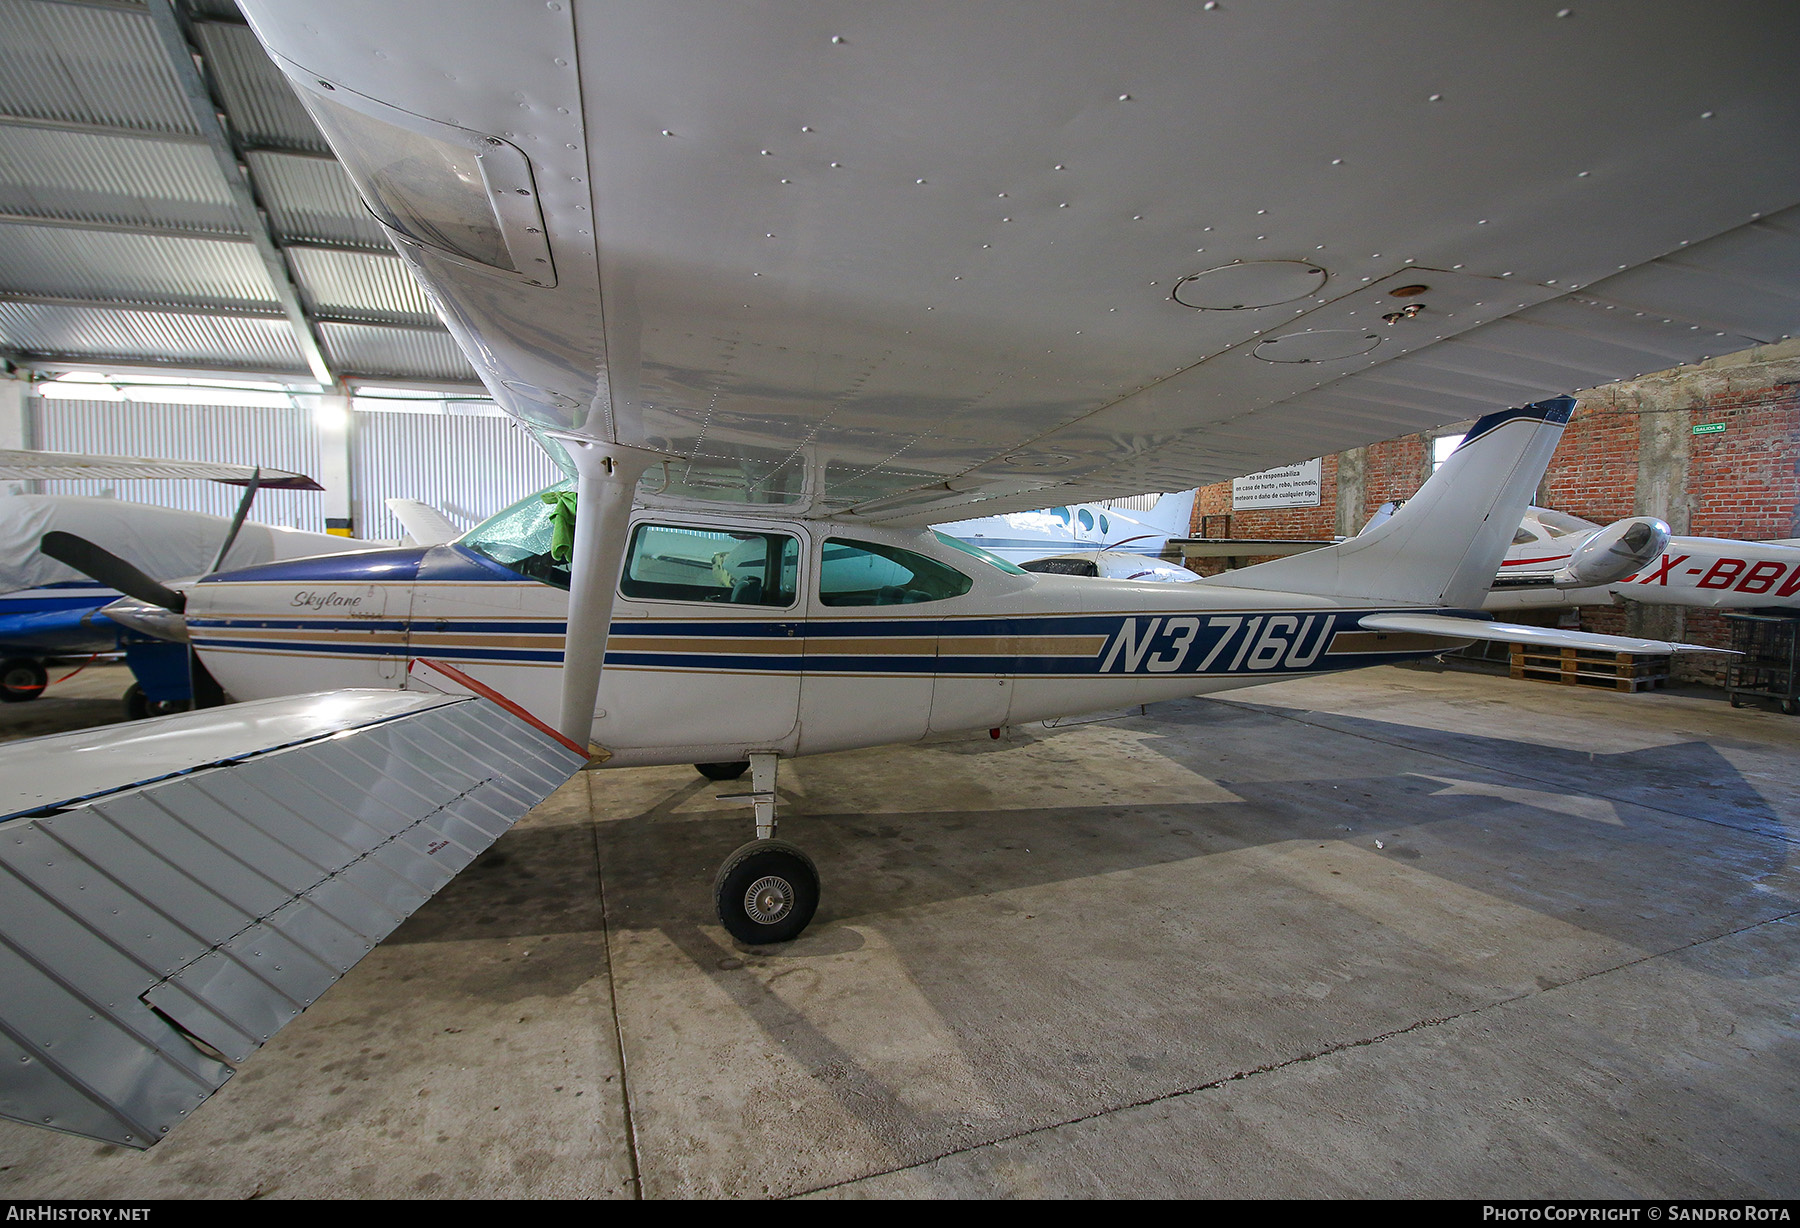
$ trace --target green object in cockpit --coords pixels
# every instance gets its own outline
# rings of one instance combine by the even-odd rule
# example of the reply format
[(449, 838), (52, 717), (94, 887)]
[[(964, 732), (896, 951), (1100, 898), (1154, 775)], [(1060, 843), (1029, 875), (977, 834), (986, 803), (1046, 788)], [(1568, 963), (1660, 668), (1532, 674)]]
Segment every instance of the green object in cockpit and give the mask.
[(564, 490), (544, 492), (540, 497), (544, 503), (551, 506), (552, 542), (549, 556), (557, 562), (569, 562), (572, 556), (576, 518), (577, 494), (573, 491)]

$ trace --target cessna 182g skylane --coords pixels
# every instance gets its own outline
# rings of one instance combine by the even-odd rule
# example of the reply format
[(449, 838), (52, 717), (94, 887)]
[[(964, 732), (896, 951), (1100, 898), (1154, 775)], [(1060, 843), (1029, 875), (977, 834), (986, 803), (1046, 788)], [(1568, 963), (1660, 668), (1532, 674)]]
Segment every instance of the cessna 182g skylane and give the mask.
[[(1558, 394), (1791, 332), (1796, 306), (1767, 271), (1800, 255), (1800, 163), (1771, 156), (1800, 125), (1787, 57), (1800, 17), (1790, 5), (1370, 5), (1305, 3), (886, 6), (811, 0), (750, 6), (604, 0), (243, 3), (243, 10), (498, 403), (560, 459), (576, 488), (519, 506), (451, 545), (224, 573), (171, 594), (201, 659), (243, 704), (0, 750), (0, 924), (0, 1114), (134, 1146), (148, 1146), (527, 809), (583, 764), (748, 763), (758, 839), (727, 858), (714, 887), (721, 920), (750, 942), (793, 936), (813, 913), (819, 878), (803, 852), (774, 839), (777, 760), (1414, 657), (1475, 637), (1671, 648), (1486, 622), (1478, 607), (1570, 410)], [(931, 523), (1199, 485), (1486, 413), (1403, 512), (1354, 540), (1190, 586), (1025, 575), (928, 532)]]
[[(981, 729), (1436, 654), (1476, 638), (1666, 652), (1668, 643), (1493, 624), (1474, 613), (1574, 404), (1566, 397), (1484, 417), (1421, 492), (1381, 527), (1348, 542), (1187, 587), (1037, 575), (940, 531), (648, 509), (633, 512), (612, 612), (596, 709), (581, 742), (606, 767), (689, 762), (718, 780), (754, 773), (757, 836), (722, 867), (715, 894), (721, 922), (746, 943), (784, 942), (806, 927), (818, 902), (817, 873), (801, 851), (775, 841), (774, 786), (778, 758), (917, 740), (931, 733)], [(254, 700), (343, 688), (472, 688), (549, 729), (561, 697), (570, 613), (570, 545), (580, 521), (574, 494), (559, 489), (521, 501), (450, 545), (270, 563), (208, 576), (185, 590), (185, 633), (210, 672), (235, 699)]]

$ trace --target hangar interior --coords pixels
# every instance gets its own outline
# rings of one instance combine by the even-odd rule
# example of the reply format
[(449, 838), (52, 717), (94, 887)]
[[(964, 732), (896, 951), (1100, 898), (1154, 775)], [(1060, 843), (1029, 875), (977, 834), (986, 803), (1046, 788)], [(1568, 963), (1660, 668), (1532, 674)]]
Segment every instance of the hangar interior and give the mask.
[[(1781, 341), (1585, 391), (1534, 500), (1537, 504), (1602, 524), (1631, 516), (1655, 516), (1669, 523), (1672, 533), (1753, 542), (1800, 538), (1800, 342)], [(1233, 510), (1231, 482), (1206, 487), (1196, 501), (1192, 532), (1207, 537), (1315, 539), (1355, 535), (1383, 503), (1411, 496), (1443, 457), (1439, 441), (1455, 442), (1470, 424), (1459, 423), (1322, 458), (1320, 499), (1317, 508)], [(1720, 612), (1628, 601), (1577, 607), (1579, 627), (1604, 633), (1676, 639), (1730, 649), (1733, 631)], [(1727, 658), (1689, 654), (1673, 659), (1673, 676), (1693, 682), (1721, 683)], [(1218, 560), (1196, 560), (1194, 570), (1216, 572), (1222, 565)]]
[[(1387, 665), (1339, 676), (794, 761), (781, 778), (784, 826), (830, 869), (831, 891), (806, 935), (784, 947), (745, 947), (712, 923), (706, 879), (749, 828), (744, 801), (681, 766), (581, 773), (539, 806), (242, 1067), (218, 1095), (149, 1152), (0, 1122), (0, 1196), (14, 1199), (783, 1197), (1790, 1198), (1800, 1196), (1799, 721), (1692, 684), (1631, 695)], [(374, 540), (401, 536), (384, 500), (421, 498), (467, 526), (560, 476), (540, 447), (497, 409), (231, 0), (0, 0), (0, 446), (264, 463), (319, 476), (326, 492), (264, 492), (258, 519)], [(1756, 540), (1800, 536), (1800, 342), (1771, 344), (1583, 393), (1538, 502), (1599, 521), (1656, 514), (1679, 532)], [(1415, 492), (1449, 426), (1325, 457), (1319, 508), (1232, 513), (1230, 483), (1201, 490), (1195, 535), (1318, 537), (1355, 533), (1380, 504)], [(122, 666), (99, 664), (0, 716), (4, 740), (118, 722)], [(1718, 614), (1594, 605), (1578, 615), (1586, 630), (1729, 643)], [(96, 494), (229, 515), (235, 495), (196, 483), (52, 482), (13, 489)], [(1775, 265), (1761, 292), (1799, 298), (1800, 269)], [(1717, 659), (1682, 657), (1678, 682), (1717, 682)], [(1790, 211), (1774, 251), (1799, 251)]]
[[(327, 495), (268, 491), (257, 511), (266, 522), (373, 539), (401, 536), (384, 500), (417, 497), (438, 506), (465, 527), (557, 477), (544, 453), (492, 407), (474, 373), (375, 224), (323, 138), (230, 0), (178, 5), (4, 0), (0, 71), (0, 350), (12, 363), (0, 387), (0, 447), (222, 460), (287, 468), (322, 478)], [(197, 483), (36, 483), (48, 493), (97, 494), (229, 515), (234, 499)], [(469, 455), (493, 457), (492, 466), (456, 463)]]

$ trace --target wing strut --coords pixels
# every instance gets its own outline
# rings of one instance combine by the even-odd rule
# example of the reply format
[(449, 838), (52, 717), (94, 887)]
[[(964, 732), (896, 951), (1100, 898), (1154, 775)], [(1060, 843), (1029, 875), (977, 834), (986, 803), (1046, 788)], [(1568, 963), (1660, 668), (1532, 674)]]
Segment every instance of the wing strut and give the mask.
[(637, 481), (647, 468), (667, 458), (660, 454), (575, 436), (558, 436), (577, 469), (577, 512), (571, 558), (570, 600), (566, 634), (559, 727), (564, 736), (584, 747), (591, 743), (593, 719), (616, 590), (626, 542), (626, 531)]

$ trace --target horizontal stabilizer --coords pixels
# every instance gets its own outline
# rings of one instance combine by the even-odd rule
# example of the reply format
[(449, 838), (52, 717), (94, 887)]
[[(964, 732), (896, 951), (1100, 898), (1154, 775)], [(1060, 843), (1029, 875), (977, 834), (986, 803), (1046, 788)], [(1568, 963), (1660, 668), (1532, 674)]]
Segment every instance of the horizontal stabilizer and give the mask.
[(1677, 652), (1731, 652), (1699, 645), (1494, 622), (1472, 618), (1426, 613), (1390, 613), (1366, 616), (1360, 620), (1360, 626), (1368, 631), (1403, 632), (1559, 648), (1570, 648), (1594, 651), (1662, 655)]
[[(104, 755), (94, 733), (59, 735), (0, 748), (0, 780), (22, 783), (1, 799), (0, 892), (0, 1116), (125, 1146), (149, 1147), (223, 1084), (239, 1062), (293, 1018), (530, 809), (582, 766), (585, 759), (487, 701), (384, 691), (349, 691), (249, 703), (139, 722)], [(108, 768), (99, 778), (81, 770), (85, 759)], [(230, 713), (232, 730), (219, 737), (220, 712)]]

